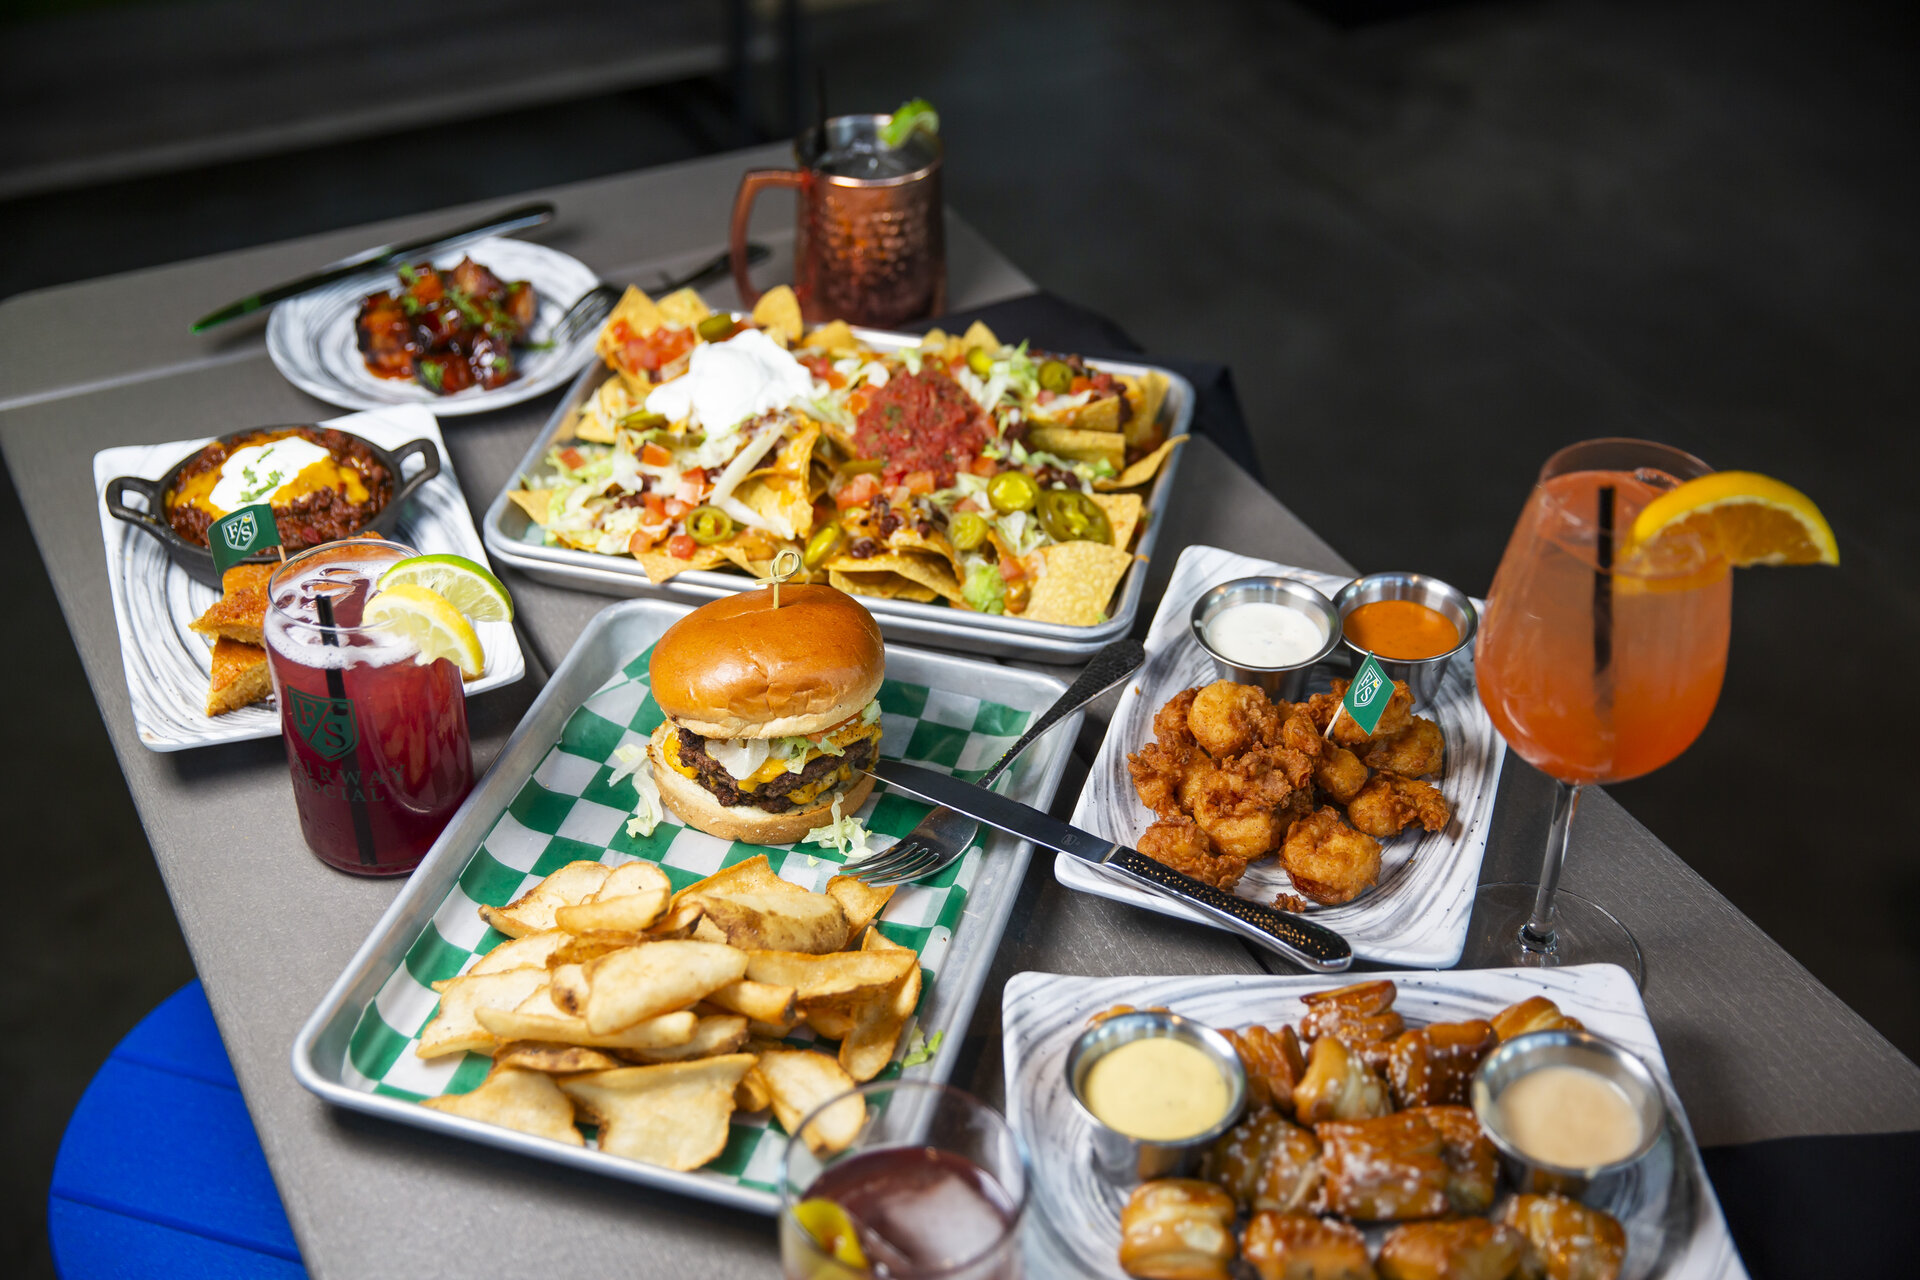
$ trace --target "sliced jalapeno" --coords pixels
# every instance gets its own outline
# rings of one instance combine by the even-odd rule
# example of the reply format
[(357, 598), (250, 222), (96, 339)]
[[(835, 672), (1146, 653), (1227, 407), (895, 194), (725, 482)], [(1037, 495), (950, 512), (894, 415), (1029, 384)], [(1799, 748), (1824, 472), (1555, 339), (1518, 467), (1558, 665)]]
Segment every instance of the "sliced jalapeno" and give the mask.
[(985, 379), (991, 375), (992, 369), (992, 355), (983, 347), (975, 347), (967, 353), (967, 364), (970, 370), (980, 378)]
[(806, 544), (803, 555), (803, 564), (808, 570), (817, 569), (836, 552), (842, 539), (842, 531), (838, 522), (830, 522), (814, 530)]
[(1040, 385), (1043, 389), (1062, 394), (1066, 393), (1070, 390), (1073, 379), (1073, 373), (1071, 367), (1061, 360), (1047, 360), (1040, 365), (1037, 376)]
[(704, 505), (695, 508), (687, 514), (685, 522), (687, 532), (698, 544), (711, 546), (732, 537), (734, 530), (734, 519), (726, 512), (714, 506)]
[(735, 322), (732, 316), (725, 313), (718, 313), (701, 320), (696, 327), (698, 337), (708, 342), (718, 342), (732, 335), (735, 327)]
[(1028, 510), (1033, 508), (1040, 495), (1039, 485), (1031, 476), (1019, 471), (1005, 471), (995, 476), (988, 484), (987, 495), (990, 503), (996, 511), (1003, 513)]
[(1112, 542), (1111, 525), (1104, 510), (1087, 495), (1076, 490), (1047, 490), (1039, 496), (1039, 519), (1044, 530), (1058, 542), (1081, 540), (1104, 543)]
[(988, 534), (988, 526), (984, 517), (972, 512), (966, 512), (955, 516), (948, 527), (949, 540), (956, 550), (964, 552), (974, 550), (984, 543)]
[(618, 425), (625, 428), (639, 430), (651, 430), (665, 428), (668, 424), (668, 419), (663, 415), (640, 409), (623, 416), (619, 421)]
[(842, 473), (851, 475), (864, 474), (876, 474), (882, 471), (884, 466), (884, 460), (879, 458), (866, 458), (862, 459), (850, 459), (840, 464), (838, 468)]

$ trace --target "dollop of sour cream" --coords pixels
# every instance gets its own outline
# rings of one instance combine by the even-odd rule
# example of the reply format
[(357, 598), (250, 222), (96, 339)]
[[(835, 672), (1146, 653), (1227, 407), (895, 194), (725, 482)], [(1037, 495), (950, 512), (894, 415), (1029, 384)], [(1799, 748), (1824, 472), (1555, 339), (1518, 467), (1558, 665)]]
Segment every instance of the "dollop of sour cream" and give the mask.
[(813, 393), (811, 372), (760, 330), (749, 329), (724, 342), (700, 344), (693, 350), (686, 373), (653, 389), (646, 399), (646, 409), (673, 422), (690, 420), (711, 434), (725, 432), (756, 415), (789, 406)]
[(325, 448), (299, 436), (290, 436), (237, 450), (222, 463), (220, 478), (207, 497), (208, 504), (223, 513), (263, 501), (273, 506), (273, 495), (292, 482), (309, 466), (328, 459), (330, 455)]
[(1226, 607), (1206, 622), (1204, 629), (1207, 645), (1230, 662), (1252, 668), (1285, 668), (1312, 661), (1327, 641), (1327, 632), (1319, 620), (1286, 605), (1268, 601), (1248, 601)]

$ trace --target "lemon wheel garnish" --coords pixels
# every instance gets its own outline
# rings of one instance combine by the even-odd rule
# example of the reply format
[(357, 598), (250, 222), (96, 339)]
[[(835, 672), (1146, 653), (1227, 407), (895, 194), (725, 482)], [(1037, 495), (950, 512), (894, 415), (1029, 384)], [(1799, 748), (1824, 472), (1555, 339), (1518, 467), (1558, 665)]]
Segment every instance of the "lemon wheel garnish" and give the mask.
[(484, 670), (484, 655), (476, 633), (461, 612), (439, 594), (423, 587), (402, 583), (380, 590), (368, 601), (363, 616), (363, 625), (409, 639), (428, 661), (444, 657), (452, 661), (466, 678), (477, 678)]
[(423, 587), (439, 594), (471, 621), (508, 621), (513, 617), (510, 597), (501, 581), (484, 566), (466, 557), (450, 554), (434, 554), (412, 557), (395, 562), (378, 578), (377, 589), (384, 590), (396, 585), (407, 584)]
[(845, 1210), (836, 1202), (822, 1198), (810, 1198), (797, 1203), (792, 1210), (795, 1218), (828, 1256), (841, 1263), (865, 1268), (868, 1261), (859, 1243), (852, 1222)]
[(1682, 484), (1655, 499), (1641, 511), (1632, 526), (1628, 554), (1646, 556), (1664, 539), (1691, 536), (1718, 550), (1729, 565), (1838, 564), (1839, 555), (1832, 529), (1816, 505), (1801, 492), (1775, 479), (1752, 472), (1714, 472)]

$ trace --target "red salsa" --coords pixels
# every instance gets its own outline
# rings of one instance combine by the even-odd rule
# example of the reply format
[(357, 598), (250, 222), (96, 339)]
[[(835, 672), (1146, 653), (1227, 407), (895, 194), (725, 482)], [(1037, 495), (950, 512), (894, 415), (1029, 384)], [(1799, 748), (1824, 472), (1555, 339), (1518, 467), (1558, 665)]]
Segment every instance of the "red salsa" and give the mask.
[(952, 485), (956, 471), (966, 466), (990, 438), (990, 423), (984, 411), (949, 374), (936, 368), (924, 367), (919, 374), (896, 373), (884, 386), (868, 392), (868, 403), (857, 417), (854, 441), (861, 457), (883, 459), (883, 475), (888, 485), (898, 484), (909, 472), (931, 471), (941, 487)]

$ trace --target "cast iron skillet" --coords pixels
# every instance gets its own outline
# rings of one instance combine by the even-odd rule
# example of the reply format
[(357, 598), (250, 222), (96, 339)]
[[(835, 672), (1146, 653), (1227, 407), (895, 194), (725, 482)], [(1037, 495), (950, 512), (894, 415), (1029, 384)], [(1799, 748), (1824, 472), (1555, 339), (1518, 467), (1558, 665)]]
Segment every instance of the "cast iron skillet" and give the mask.
[[(199, 446), (178, 461), (157, 481), (128, 475), (109, 480), (104, 491), (110, 514), (151, 534), (162, 543), (172, 558), (197, 580), (217, 588), (221, 585), (209, 550), (183, 539), (166, 519), (163, 507), (164, 495), (173, 489), (181, 469), (208, 446)], [(367, 448), (388, 471), (394, 488), (386, 504), (354, 532), (388, 533), (406, 500), (440, 471), (441, 459), (432, 439), (418, 438), (390, 451), (350, 432), (340, 432)], [(298, 427), (319, 430), (338, 430), (307, 423), (246, 428), (220, 437), (217, 442), (224, 446), (246, 436)], [(418, 454), (425, 464), (417, 474), (403, 479), (402, 462)], [(270, 550), (251, 555), (240, 563), (267, 563), (279, 560), (276, 552)], [(126, 504), (127, 490), (140, 495), (147, 502), (144, 511)]]

